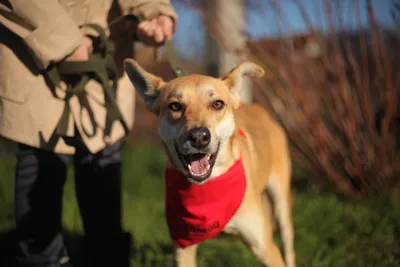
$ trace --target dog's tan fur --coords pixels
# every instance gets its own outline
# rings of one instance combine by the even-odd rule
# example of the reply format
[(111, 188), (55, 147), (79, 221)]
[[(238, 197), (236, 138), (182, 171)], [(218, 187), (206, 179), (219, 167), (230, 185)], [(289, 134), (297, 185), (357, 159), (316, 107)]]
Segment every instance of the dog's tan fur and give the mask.
[[(199, 75), (189, 75), (166, 82), (142, 69), (134, 60), (125, 59), (125, 68), (132, 82), (149, 109), (159, 117), (160, 134), (165, 144), (169, 159), (179, 170), (183, 168), (173, 144), (180, 144), (180, 136), (193, 127), (207, 127), (211, 132), (211, 141), (207, 149), (209, 153), (214, 153), (220, 143), (218, 156), (210, 177), (216, 177), (225, 172), (242, 156), (247, 182), (245, 197), (239, 209), (223, 231), (228, 233), (239, 234), (258, 259), (266, 266), (277, 267), (285, 266), (283, 259), (279, 250), (273, 239), (272, 221), (265, 209), (265, 190), (267, 189), (273, 199), (273, 207), (280, 229), (286, 266), (291, 267), (295, 267), (295, 255), (293, 247), (294, 234), (291, 211), (291, 164), (286, 135), (282, 129), (261, 106), (254, 104), (241, 104), (238, 93), (240, 89), (243, 76), (260, 77), (265, 73), (262, 68), (250, 62), (244, 62), (220, 79)], [(178, 267), (196, 267), (196, 251), (197, 245), (182, 249), (177, 248), (176, 259)], [(167, 107), (173, 100), (184, 104), (186, 108), (183, 112), (171, 112)], [(210, 104), (217, 99), (225, 101), (225, 107), (221, 110), (210, 109)], [(246, 138), (238, 138), (238, 128), (244, 131)], [(180, 145), (179, 149), (186, 150), (184, 146)]]

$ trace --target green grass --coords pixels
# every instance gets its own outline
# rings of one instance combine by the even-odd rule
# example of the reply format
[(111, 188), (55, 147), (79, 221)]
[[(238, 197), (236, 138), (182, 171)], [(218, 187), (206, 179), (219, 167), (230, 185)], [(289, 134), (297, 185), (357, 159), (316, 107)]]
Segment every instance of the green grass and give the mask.
[[(375, 199), (368, 199), (361, 202), (347, 201), (338, 198), (334, 195), (313, 190), (295, 191), (294, 220), (296, 235), (295, 245), (298, 266), (331, 267), (373, 267), (400, 266), (400, 203), (393, 198), (385, 200)], [(132, 259), (132, 266), (173, 266), (173, 251), (164, 216), (164, 183), (163, 178), (164, 156), (160, 148), (146, 145), (124, 147), (123, 183), (124, 227), (134, 235), (134, 249)], [(198, 250), (198, 262), (200, 267), (210, 266), (215, 267), (226, 266), (233, 267), (260, 266), (252, 255), (236, 237), (206, 241)], [(74, 194), (71, 167), (65, 189), (63, 222), (74, 264), (80, 266), (80, 239), (82, 235), (82, 226)], [(13, 177), (14, 159), (9, 156), (0, 160), (0, 233), (5, 233), (14, 227), (13, 216)], [(12, 238), (3, 238), (0, 242), (0, 266), (8, 266), (3, 264), (6, 253), (1, 249), (10, 245)]]

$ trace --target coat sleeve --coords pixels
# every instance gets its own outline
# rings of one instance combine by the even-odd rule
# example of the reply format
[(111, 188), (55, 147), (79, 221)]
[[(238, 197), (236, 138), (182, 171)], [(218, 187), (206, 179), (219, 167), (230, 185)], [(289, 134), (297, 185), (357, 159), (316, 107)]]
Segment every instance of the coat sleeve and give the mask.
[(136, 16), (142, 16), (146, 19), (150, 19), (159, 15), (163, 15), (170, 16), (174, 20), (176, 25), (178, 18), (178, 16), (171, 4), (169, 0), (119, 0), (122, 10), (126, 13), (130, 13)]
[(83, 41), (83, 35), (77, 25), (59, 3), (57, 0), (9, 0), (0, 2), (3, 6), (0, 10), (0, 23), (13, 32), (21, 37), (38, 63), (38, 66), (41, 70), (47, 68), (49, 64), (60, 61), (74, 51)]

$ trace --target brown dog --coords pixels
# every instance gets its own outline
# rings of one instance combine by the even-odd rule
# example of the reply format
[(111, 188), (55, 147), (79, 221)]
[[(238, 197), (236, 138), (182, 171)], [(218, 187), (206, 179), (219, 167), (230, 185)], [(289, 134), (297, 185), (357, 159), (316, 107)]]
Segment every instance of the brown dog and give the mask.
[[(267, 189), (272, 198), (275, 215), (279, 224), (285, 258), (286, 266), (295, 267), (294, 238), (291, 210), (291, 164), (286, 135), (280, 126), (274, 122), (265, 109), (258, 105), (241, 104), (238, 93), (244, 76), (262, 77), (265, 71), (259, 66), (249, 62), (242, 63), (221, 79), (198, 75), (190, 75), (174, 79), (168, 82), (145, 71), (133, 59), (125, 59), (125, 69), (133, 84), (149, 110), (159, 117), (159, 130), (167, 151), (170, 164), (175, 171), (167, 172), (172, 178), (167, 178), (167, 198), (166, 209), (170, 233), (177, 245), (176, 258), (178, 267), (196, 267), (196, 251), (198, 244), (222, 231), (239, 235), (262, 263), (266, 266), (281, 267), (285, 265), (279, 249), (273, 239), (272, 221), (265, 209), (265, 190)], [(207, 227), (193, 227), (199, 222), (208, 220), (209, 213), (213, 213), (212, 218), (219, 218)], [(227, 178), (225, 174), (235, 169), (235, 177)], [(244, 169), (244, 179), (240, 178), (241, 169)], [(173, 203), (181, 199), (183, 203)]]

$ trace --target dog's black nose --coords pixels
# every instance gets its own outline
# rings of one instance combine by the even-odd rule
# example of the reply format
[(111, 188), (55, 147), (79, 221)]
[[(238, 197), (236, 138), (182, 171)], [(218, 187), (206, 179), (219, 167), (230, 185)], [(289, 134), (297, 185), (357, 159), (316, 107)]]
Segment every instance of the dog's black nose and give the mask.
[(188, 133), (188, 140), (193, 148), (201, 149), (206, 147), (210, 142), (211, 138), (211, 134), (209, 130), (209, 129), (202, 127), (200, 128), (195, 128), (191, 129)]

